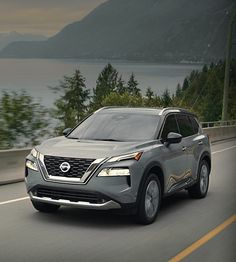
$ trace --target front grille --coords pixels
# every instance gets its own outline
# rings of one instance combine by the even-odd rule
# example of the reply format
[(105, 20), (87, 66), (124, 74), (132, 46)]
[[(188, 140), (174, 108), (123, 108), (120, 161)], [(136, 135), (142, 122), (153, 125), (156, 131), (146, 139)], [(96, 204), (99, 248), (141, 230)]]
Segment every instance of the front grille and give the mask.
[[(48, 155), (44, 156), (44, 161), (47, 171), (50, 176), (66, 177), (71, 178), (81, 178), (94, 160), (94, 159), (74, 158), (62, 157), (46, 156)], [(70, 168), (68, 172), (65, 172), (65, 173), (61, 171), (60, 166), (63, 162), (66, 162), (70, 164)]]
[(42, 197), (48, 197), (52, 199), (59, 200), (59, 199), (64, 200), (68, 200), (74, 202), (82, 201), (86, 202), (95, 203), (101, 203), (105, 201), (104, 197), (99, 194), (99, 193), (84, 191), (70, 190), (60, 189), (48, 187), (37, 187), (37, 188), (32, 191), (32, 192), (35, 196)]

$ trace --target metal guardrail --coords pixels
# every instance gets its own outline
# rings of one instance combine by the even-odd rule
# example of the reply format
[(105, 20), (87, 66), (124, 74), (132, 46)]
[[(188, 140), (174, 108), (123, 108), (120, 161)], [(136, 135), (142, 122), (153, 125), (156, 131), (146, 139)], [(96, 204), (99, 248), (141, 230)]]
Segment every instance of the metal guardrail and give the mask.
[(227, 121), (221, 121), (205, 122), (201, 122), (202, 129), (203, 128), (218, 127), (231, 126), (235, 126), (236, 124), (236, 120), (229, 120)]

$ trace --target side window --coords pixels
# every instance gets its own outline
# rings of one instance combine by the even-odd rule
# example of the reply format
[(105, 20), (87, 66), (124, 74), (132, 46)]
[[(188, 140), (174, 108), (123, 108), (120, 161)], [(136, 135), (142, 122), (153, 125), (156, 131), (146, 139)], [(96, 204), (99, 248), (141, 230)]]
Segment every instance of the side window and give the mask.
[(197, 121), (194, 117), (190, 117), (192, 124), (194, 132), (194, 134), (197, 134), (199, 131), (199, 125)]
[(177, 121), (180, 129), (180, 133), (183, 137), (187, 137), (195, 134), (194, 133), (194, 132), (192, 124), (188, 116), (187, 115), (183, 115), (179, 114), (175, 117), (177, 117)]
[(167, 137), (168, 133), (172, 132), (179, 133), (179, 131), (176, 120), (175, 115), (171, 115), (167, 117), (165, 122), (164, 127), (162, 131), (161, 138), (165, 141)]

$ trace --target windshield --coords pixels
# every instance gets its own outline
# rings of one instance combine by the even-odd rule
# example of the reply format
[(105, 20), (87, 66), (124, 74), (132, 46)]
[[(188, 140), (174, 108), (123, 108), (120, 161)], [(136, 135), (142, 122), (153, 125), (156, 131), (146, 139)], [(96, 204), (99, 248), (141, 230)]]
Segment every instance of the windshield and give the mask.
[(150, 114), (141, 113), (132, 113), (104, 112), (100, 112), (94, 114), (81, 123), (68, 137), (69, 138), (79, 139), (84, 140), (91, 140), (114, 141), (136, 141), (149, 140), (154, 139), (155, 134), (157, 126), (159, 120), (159, 116)]

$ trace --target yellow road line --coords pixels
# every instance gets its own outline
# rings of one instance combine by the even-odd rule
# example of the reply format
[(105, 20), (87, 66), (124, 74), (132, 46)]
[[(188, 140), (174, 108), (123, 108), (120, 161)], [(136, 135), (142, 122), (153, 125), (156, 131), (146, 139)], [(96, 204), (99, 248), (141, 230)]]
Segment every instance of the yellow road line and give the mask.
[(221, 224), (205, 235), (201, 238), (185, 249), (179, 253), (174, 257), (169, 260), (169, 262), (176, 262), (180, 261), (189, 255), (194, 251), (203, 245), (218, 234), (222, 231), (227, 227), (233, 223), (236, 222), (236, 214), (235, 214), (226, 220)]

